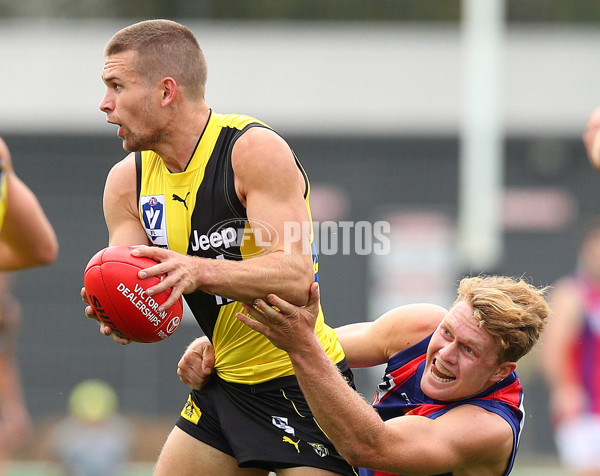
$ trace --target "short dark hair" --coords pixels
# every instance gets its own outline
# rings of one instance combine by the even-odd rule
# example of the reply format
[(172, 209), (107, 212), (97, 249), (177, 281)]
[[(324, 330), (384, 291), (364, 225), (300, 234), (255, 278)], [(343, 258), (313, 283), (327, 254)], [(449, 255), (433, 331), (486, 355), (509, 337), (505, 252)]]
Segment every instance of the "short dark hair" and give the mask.
[(172, 77), (183, 90), (185, 95), (191, 100), (204, 99), (207, 76), (207, 64), (203, 53), (193, 33), (185, 26), (170, 20), (159, 19), (139, 22), (125, 28), (116, 33), (108, 42), (104, 50), (104, 55), (109, 56), (128, 51), (137, 51), (137, 60), (134, 66), (138, 74), (151, 85), (167, 76)]

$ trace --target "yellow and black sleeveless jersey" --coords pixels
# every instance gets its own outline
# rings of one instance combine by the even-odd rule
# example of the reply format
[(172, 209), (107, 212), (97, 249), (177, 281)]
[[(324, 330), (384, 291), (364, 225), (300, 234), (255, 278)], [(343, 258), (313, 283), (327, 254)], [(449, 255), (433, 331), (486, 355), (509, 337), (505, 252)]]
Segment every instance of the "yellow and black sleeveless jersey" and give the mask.
[[(136, 162), (140, 219), (152, 244), (185, 254), (215, 259), (245, 260), (261, 254), (260, 241), (249, 226), (245, 209), (239, 200), (235, 191), (231, 155), (236, 140), (250, 128), (269, 126), (253, 118), (241, 115), (223, 115), (212, 112), (185, 172), (171, 173), (157, 154), (151, 151), (136, 153)], [(254, 384), (293, 374), (293, 370), (287, 354), (274, 346), (263, 336), (238, 321), (234, 314), (243, 310), (240, 303), (201, 291), (184, 296), (200, 326), (213, 343), (216, 355), (215, 368), (222, 379), (235, 383)], [(324, 323), (323, 315), (321, 311), (315, 330), (323, 346), (333, 362), (337, 363), (344, 359), (343, 351), (333, 330)], [(296, 158), (298, 166), (305, 178), (307, 208), (310, 188), (307, 177)], [(317, 280), (317, 254), (313, 251), (313, 261)]]
[(4, 167), (3, 157), (0, 157), (0, 231), (2, 228), (5, 214), (6, 210), (7, 196), (7, 176)]

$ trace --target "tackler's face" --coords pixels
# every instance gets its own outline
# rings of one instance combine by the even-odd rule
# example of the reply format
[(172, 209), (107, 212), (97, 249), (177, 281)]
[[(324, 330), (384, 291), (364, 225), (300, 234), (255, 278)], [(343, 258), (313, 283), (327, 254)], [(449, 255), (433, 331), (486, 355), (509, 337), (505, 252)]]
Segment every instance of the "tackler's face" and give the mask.
[(458, 301), (448, 312), (434, 333), (428, 347), (425, 370), (421, 380), (421, 388), (426, 395), (437, 400), (448, 401), (460, 400), (477, 395), (505, 377), (513, 369), (498, 363), (499, 345), (487, 331), (481, 327), (474, 316), (471, 305), (463, 301)]
[(106, 57), (102, 77), (107, 89), (99, 107), (106, 114), (108, 123), (118, 125), (117, 135), (123, 140), (123, 148), (128, 151), (136, 151), (153, 149), (161, 139), (162, 135), (158, 120), (161, 112), (160, 103), (155, 88), (150, 87), (135, 68), (137, 52), (129, 50)]

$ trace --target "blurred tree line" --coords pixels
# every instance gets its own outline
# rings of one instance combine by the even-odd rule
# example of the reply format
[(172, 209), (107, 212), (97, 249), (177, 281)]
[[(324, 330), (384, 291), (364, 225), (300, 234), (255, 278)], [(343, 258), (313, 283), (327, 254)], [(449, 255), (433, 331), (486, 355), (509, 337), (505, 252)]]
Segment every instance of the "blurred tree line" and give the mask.
[[(228, 20), (331, 20), (354, 21), (406, 21), (457, 22), (460, 17), (461, 0), (233, 0), (0, 0), (0, 18), (36, 17), (47, 18), (182, 18)], [(592, 23), (600, 21), (600, 2), (595, 0), (506, 0), (507, 21), (511, 22)]]

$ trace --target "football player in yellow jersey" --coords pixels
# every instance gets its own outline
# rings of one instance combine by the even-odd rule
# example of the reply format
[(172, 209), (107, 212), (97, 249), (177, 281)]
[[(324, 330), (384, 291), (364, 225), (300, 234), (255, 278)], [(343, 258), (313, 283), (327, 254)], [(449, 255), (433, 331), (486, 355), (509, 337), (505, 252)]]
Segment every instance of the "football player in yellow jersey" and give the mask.
[[(243, 326), (234, 316), (241, 304), (274, 291), (300, 306), (307, 302), (310, 285), (315, 281), (316, 257), (312, 254), (310, 233), (296, 240), (283, 241), (291, 224), (299, 228), (310, 223), (309, 182), (287, 143), (264, 123), (247, 116), (215, 114), (204, 100), (207, 71), (205, 59), (193, 33), (181, 24), (166, 20), (149, 20), (132, 25), (116, 33), (107, 43), (102, 77), (107, 89), (100, 105), (109, 123), (119, 125), (117, 134), (129, 155), (110, 170), (104, 190), (104, 212), (109, 234), (109, 245), (134, 246), (132, 254), (154, 258), (158, 264), (140, 272), (140, 278), (166, 273), (166, 279), (147, 291), (149, 295), (171, 288), (173, 293), (163, 307), (167, 308), (183, 294), (195, 316), (215, 347), (216, 374), (202, 391), (192, 390), (176, 425), (164, 445), (155, 468), (155, 475), (267, 475), (271, 470), (282, 476), (307, 475), (355, 474), (316, 424), (295, 378), (289, 358), (267, 340)], [(321, 313), (315, 332), (330, 359), (351, 381), (351, 374), (334, 331), (324, 324)], [(110, 328), (100, 323), (100, 331), (122, 345), (130, 341), (110, 333)], [(258, 238), (258, 228), (266, 226), (272, 234)], [(96, 318), (90, 306), (84, 311), (88, 317)]]
[(5, 142), (0, 137), (0, 272), (0, 331), (0, 473), (3, 472), (4, 463), (18, 447), (26, 442), (31, 430), (31, 422), (23, 397), (20, 379), (15, 359), (15, 352), (17, 332), (21, 315), (19, 303), (12, 294), (12, 276), (4, 271), (14, 271), (52, 263), (57, 256), (58, 245), (55, 233), (39, 202), (31, 190), (18, 178), (13, 169), (10, 152)]

